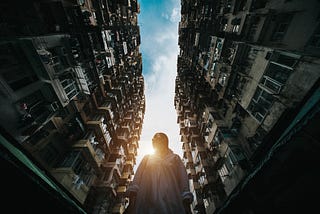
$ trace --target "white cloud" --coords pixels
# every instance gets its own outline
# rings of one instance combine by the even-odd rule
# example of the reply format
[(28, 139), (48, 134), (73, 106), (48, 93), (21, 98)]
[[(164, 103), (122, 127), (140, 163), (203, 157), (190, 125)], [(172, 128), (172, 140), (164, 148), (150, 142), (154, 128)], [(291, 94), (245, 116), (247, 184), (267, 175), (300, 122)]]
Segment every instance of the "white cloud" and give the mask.
[(178, 21), (179, 23), (180, 17), (180, 7), (174, 7), (170, 12), (170, 16), (169, 13), (162, 13), (161, 16), (166, 19), (176, 24)]
[(166, 13), (162, 13), (161, 16), (168, 20), (169, 19), (169, 15)]
[(170, 16), (170, 21), (174, 23), (178, 22), (180, 19), (180, 8), (176, 8), (178, 7), (174, 8), (173, 9)]

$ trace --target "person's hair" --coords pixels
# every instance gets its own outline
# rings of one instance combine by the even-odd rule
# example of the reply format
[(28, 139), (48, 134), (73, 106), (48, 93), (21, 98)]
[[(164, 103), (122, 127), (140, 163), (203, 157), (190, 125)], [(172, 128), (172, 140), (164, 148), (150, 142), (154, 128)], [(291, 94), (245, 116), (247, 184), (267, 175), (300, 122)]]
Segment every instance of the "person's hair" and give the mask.
[(154, 140), (161, 141), (161, 143), (167, 147), (168, 147), (168, 145), (169, 141), (167, 136), (166, 134), (161, 132), (158, 132), (154, 134), (153, 139)]

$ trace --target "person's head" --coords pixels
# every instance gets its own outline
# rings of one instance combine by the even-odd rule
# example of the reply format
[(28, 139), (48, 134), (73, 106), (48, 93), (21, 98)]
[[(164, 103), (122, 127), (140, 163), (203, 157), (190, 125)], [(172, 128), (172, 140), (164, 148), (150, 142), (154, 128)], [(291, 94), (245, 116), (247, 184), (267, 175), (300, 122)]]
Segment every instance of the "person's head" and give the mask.
[(161, 132), (157, 132), (159, 133), (155, 133), (152, 139), (152, 144), (154, 149), (156, 153), (162, 153), (167, 151), (168, 149), (168, 145), (169, 141), (167, 135)]

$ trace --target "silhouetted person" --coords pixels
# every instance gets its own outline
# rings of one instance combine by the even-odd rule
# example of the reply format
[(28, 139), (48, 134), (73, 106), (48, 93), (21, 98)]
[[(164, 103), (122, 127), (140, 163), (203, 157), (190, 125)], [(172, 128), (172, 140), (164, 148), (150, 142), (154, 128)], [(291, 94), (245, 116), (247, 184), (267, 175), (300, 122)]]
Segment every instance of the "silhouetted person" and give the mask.
[(162, 133), (157, 133), (153, 136), (152, 143), (156, 154), (144, 156), (136, 171), (133, 181), (129, 186), (127, 193), (129, 197), (129, 205), (125, 213), (148, 214), (176, 214), (191, 213), (190, 205), (193, 200), (193, 196), (189, 189), (189, 182), (186, 170), (180, 157), (171, 150), (168, 146), (168, 138), (166, 134)]

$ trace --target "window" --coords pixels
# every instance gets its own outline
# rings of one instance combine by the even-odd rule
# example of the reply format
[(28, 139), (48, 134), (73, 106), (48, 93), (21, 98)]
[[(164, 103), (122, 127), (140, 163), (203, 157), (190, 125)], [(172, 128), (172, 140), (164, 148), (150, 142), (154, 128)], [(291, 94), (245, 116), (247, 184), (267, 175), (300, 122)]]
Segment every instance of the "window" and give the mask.
[(206, 176), (204, 174), (204, 169), (202, 169), (201, 173), (202, 171), (202, 176), (199, 177), (198, 181), (200, 185), (204, 185), (205, 184)]
[(196, 158), (196, 162), (195, 163), (197, 167), (201, 162), (201, 160), (200, 155), (197, 155)]
[(240, 25), (234, 25), (232, 29), (232, 32), (235, 33), (239, 32), (240, 28)]
[(241, 20), (241, 18), (235, 18), (231, 20), (232, 30), (233, 33), (235, 33), (239, 32), (240, 28)]
[(116, 159), (116, 164), (117, 164), (120, 171), (122, 171), (124, 166), (125, 160), (123, 156), (121, 157)]
[(73, 165), (78, 157), (79, 157), (80, 153), (80, 151), (72, 150), (74, 151), (70, 151), (65, 157), (59, 166), (60, 167), (69, 167), (73, 166)]
[(282, 84), (284, 84), (286, 82), (290, 75), (292, 71), (292, 69), (289, 69), (285, 67), (275, 64), (271, 62), (268, 67), (265, 73), (265, 76), (267, 76), (277, 81)]
[(56, 159), (59, 154), (58, 150), (50, 144), (47, 145), (49, 146), (46, 146), (44, 150), (42, 150), (40, 154), (42, 159), (49, 165), (53, 165), (52, 164)]
[(213, 146), (219, 146), (222, 142), (224, 139), (222, 134), (221, 131), (217, 130), (217, 131), (214, 137), (213, 142)]
[(230, 154), (229, 154), (231, 159), (234, 164), (245, 159), (246, 159), (246, 158), (241, 147), (237, 145), (230, 145), (230, 150), (231, 148)]
[(72, 166), (73, 169), (76, 174), (80, 174), (80, 173), (86, 162), (84, 160), (82, 156), (82, 155), (81, 153), (79, 157), (78, 155), (78, 157), (75, 161)]
[(229, 171), (227, 166), (225, 165), (227, 164), (224, 164), (221, 169), (218, 170), (218, 172), (220, 176), (222, 181), (224, 181), (227, 176), (229, 176)]
[(196, 154), (195, 150), (193, 150), (191, 151), (192, 157), (196, 157), (195, 152)]
[(273, 52), (270, 58), (270, 61), (274, 62), (272, 63), (283, 65), (284, 67), (293, 68), (296, 64), (300, 56), (292, 53), (286, 52), (280, 52), (276, 51), (278, 52)]
[(209, 119), (206, 125), (206, 131), (208, 131), (209, 132), (213, 125), (213, 120), (211, 119)]
[(236, 145), (230, 145), (232, 146), (228, 147), (225, 155), (225, 162), (222, 167), (222, 168), (218, 170), (218, 172), (222, 180), (223, 182), (227, 176), (229, 176), (232, 171), (237, 163), (240, 161), (245, 159), (245, 157), (240, 147)]
[(293, 70), (293, 68), (296, 64), (297, 63), (300, 56), (295, 54), (283, 52), (273, 52), (275, 53), (268, 52), (266, 59), (267, 59), (271, 60), (267, 68), (263, 77), (260, 82), (260, 84), (264, 86), (268, 89), (274, 93), (279, 93), (283, 84), (285, 84), (285, 83), (291, 74)]
[(265, 57), (266, 60), (269, 60), (270, 59), (272, 55), (272, 51), (268, 51)]
[(320, 48), (320, 25), (319, 23), (315, 31), (310, 39), (309, 44), (311, 46), (318, 48)]
[(96, 149), (99, 143), (97, 139), (96, 138), (96, 137), (93, 132), (94, 131), (89, 131), (91, 132), (88, 132), (84, 138), (89, 140), (90, 143), (93, 148)]
[(267, 68), (263, 77), (260, 83), (270, 89), (274, 92), (277, 93), (280, 91), (281, 87), (287, 80), (292, 72), (292, 69), (286, 67), (276, 63), (270, 62), (268, 68)]
[(275, 25), (274, 31), (271, 37), (271, 41), (282, 41), (282, 40), (285, 35), (291, 21), (293, 16), (292, 14), (281, 14), (275, 18), (275, 22), (276, 26)]
[(74, 80), (68, 79), (64, 79), (66, 80), (62, 80), (61, 83), (69, 99), (72, 99), (75, 95), (77, 92), (77, 88)]
[(280, 84), (276, 81), (275, 81), (271, 78), (267, 76), (263, 76), (263, 77), (260, 83), (261, 84), (270, 90), (275, 93), (279, 93), (281, 89), (282, 85), (283, 84)]
[(85, 185), (90, 186), (91, 182), (92, 182), (95, 175), (94, 169), (92, 167), (88, 162), (83, 161), (82, 166), (79, 172), (79, 177), (81, 178)]
[(267, 114), (273, 103), (273, 96), (264, 90), (262, 88), (258, 87), (249, 105), (248, 109), (255, 118), (260, 122), (262, 121)]
[(105, 132), (105, 136), (108, 146), (110, 144), (112, 139), (108, 130), (106, 130)]
[(221, 86), (225, 86), (226, 84), (227, 79), (228, 75), (225, 73), (221, 72), (219, 77), (218, 81)]

